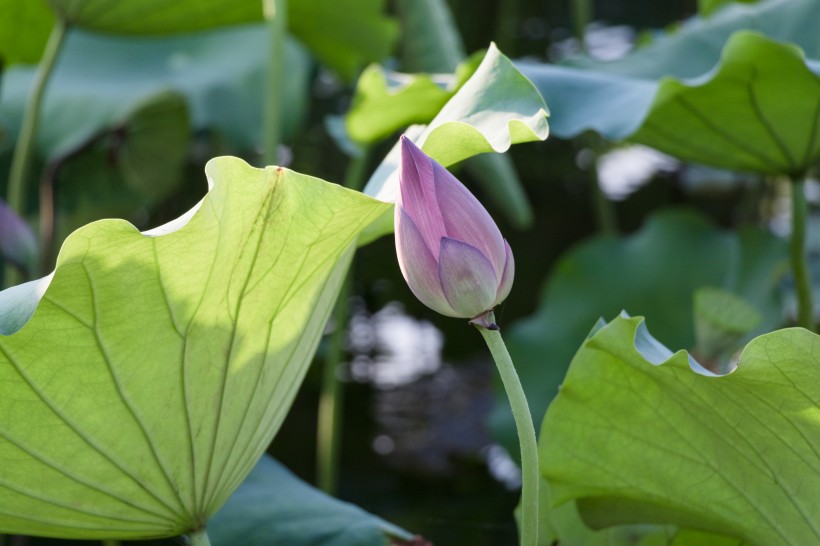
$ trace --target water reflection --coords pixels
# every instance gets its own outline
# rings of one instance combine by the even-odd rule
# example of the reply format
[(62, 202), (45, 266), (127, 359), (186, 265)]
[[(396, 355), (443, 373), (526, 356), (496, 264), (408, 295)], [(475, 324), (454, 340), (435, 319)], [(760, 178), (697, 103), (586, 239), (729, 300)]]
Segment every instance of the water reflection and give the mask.
[(409, 384), (426, 375), (436, 372), (442, 366), (441, 353), (443, 346), (443, 335), (429, 321), (417, 320), (405, 314), (401, 305), (394, 302), (370, 316), (360, 304), (350, 323), (349, 344), (349, 352), (354, 356), (351, 365), (351, 376), (355, 381), (371, 383), (377, 387), (387, 389)]
[(377, 430), (372, 441), (372, 449), (390, 465), (401, 470), (432, 476), (451, 476), (458, 471), (458, 465), (466, 460), (485, 465), (488, 473), (508, 490), (517, 490), (521, 483), (520, 470), (503, 448), (492, 443), (485, 425), (494, 401), (492, 382), (495, 370), (489, 358), (451, 364), (442, 360), (443, 334), (430, 322), (407, 316), (399, 303), (391, 303), (371, 316), (359, 302), (350, 324), (349, 352), (353, 355), (350, 369), (351, 379), (372, 384), (375, 388), (373, 410)]
[(634, 49), (636, 41), (636, 34), (634, 28), (623, 25), (610, 26), (599, 22), (593, 22), (585, 28), (583, 49), (577, 37), (571, 35), (568, 29), (556, 28), (551, 32), (551, 43), (547, 52), (547, 58), (552, 62), (559, 62), (586, 53), (594, 60), (604, 62), (615, 61), (625, 56)]
[(679, 162), (673, 158), (655, 150), (641, 145), (631, 145), (614, 149), (602, 155), (597, 162), (598, 177), (602, 191), (612, 200), (623, 200), (635, 191), (648, 182), (658, 173), (666, 173), (675, 171), (679, 166)]

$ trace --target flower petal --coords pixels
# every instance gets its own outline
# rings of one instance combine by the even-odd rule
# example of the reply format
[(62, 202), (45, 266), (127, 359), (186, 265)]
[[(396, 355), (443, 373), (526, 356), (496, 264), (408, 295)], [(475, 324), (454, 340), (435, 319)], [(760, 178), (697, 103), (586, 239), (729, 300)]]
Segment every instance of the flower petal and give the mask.
[(473, 318), (492, 308), (496, 296), (498, 281), (492, 265), (480, 250), (466, 243), (450, 238), (443, 238), (441, 242), (438, 271), (441, 285), (444, 294), (451, 307), (456, 311), (458, 317)]
[(505, 254), (504, 240), (497, 226), (485, 208), (459, 180), (438, 163), (433, 163), (437, 201), (437, 205), (442, 212), (446, 236), (462, 241), (480, 250), (492, 265), (497, 278), (501, 277), (506, 259)]
[(409, 216), (398, 203), (395, 208), (395, 233), (396, 249), (400, 268), (407, 283), (414, 295), (424, 304), (439, 313), (448, 316), (459, 316), (449, 304), (443, 292), (439, 279), (439, 268), (437, 262), (428, 248), (419, 231)]
[(499, 284), (495, 301), (493, 306), (497, 305), (505, 300), (509, 294), (512, 287), (515, 271), (514, 258), (510, 247), (506, 240), (504, 240), (506, 255), (506, 259), (502, 275)]
[(432, 160), (409, 139), (402, 135), (401, 140), (401, 166), (399, 172), (399, 180), (400, 188), (395, 205), (403, 207), (406, 213), (414, 223), (434, 258), (438, 260), (439, 245), (441, 238), (446, 235), (444, 220), (437, 200)]

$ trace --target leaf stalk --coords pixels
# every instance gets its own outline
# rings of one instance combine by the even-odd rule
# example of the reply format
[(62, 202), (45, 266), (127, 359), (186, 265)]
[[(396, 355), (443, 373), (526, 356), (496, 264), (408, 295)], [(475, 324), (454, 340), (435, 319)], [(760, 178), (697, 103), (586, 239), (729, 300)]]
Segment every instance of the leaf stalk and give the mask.
[(496, 327), (494, 328), (485, 327), (483, 321), (473, 322), (485, 340), (499, 371), (513, 414), (518, 434), (521, 453), (522, 475), (522, 488), (520, 542), (521, 546), (537, 546), (538, 538), (538, 518), (539, 514), (538, 501), (539, 476), (538, 455), (536, 435), (527, 399), (511, 358), (502, 338), (500, 331), (495, 324), (494, 314), (490, 312), (487, 317), (486, 323)]
[(814, 330), (812, 284), (807, 261), (806, 246), (807, 206), (804, 190), (806, 181), (802, 178), (793, 179), (792, 190), (792, 228), (790, 250), (791, 265), (794, 278), (795, 290), (797, 302), (797, 325), (812, 331)]
[(278, 165), (278, 149), (281, 142), (282, 112), (282, 83), (284, 79), (285, 45), (285, 38), (287, 30), (287, 5), (286, 0), (263, 0), (264, 11), (269, 40), (269, 50), (266, 79), (266, 97), (264, 109), (263, 136), (263, 161), (265, 165)]
[[(31, 162), (42, 105), (43, 96), (66, 36), (67, 26), (65, 21), (57, 16), (38, 68), (31, 92), (23, 114), (20, 131), (12, 159), (7, 190), (7, 204), (24, 219), (25, 211), (26, 183)], [(12, 265), (7, 265), (5, 269), (5, 285), (10, 286), (21, 282), (21, 275)]]
[(188, 535), (190, 546), (211, 546), (211, 544), (205, 528), (200, 529), (200, 530), (192, 532)]

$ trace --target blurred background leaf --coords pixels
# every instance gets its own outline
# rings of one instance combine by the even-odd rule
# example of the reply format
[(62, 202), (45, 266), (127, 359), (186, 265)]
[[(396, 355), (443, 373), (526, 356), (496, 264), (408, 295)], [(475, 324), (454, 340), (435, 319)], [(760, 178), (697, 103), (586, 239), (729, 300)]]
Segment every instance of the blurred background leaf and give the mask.
[[(38, 152), (41, 158), (51, 158), (64, 154), (114, 122), (141, 101), (163, 90), (174, 90), (186, 97), (189, 105), (192, 127), (194, 131), (218, 130), (236, 150), (253, 150), (260, 142), (263, 93), (263, 72), (266, 59), (266, 34), (261, 24), (206, 32), (147, 40), (130, 37), (107, 36), (74, 30), (68, 38), (45, 99), (42, 116), (43, 122), (38, 140)], [(288, 79), (284, 83), (283, 102), (287, 104), (284, 128), (287, 137), (293, 137), (307, 113), (308, 86), (312, 65), (305, 48), (291, 39), (287, 45), (285, 62)], [(0, 121), (12, 137), (16, 134), (33, 75), (32, 68), (14, 67), (6, 72), (0, 106)]]
[[(227, 4), (218, 0), (59, 0), (33, 0), (22, 3), (11, 0), (3, 0), (2, 8), (7, 3), (13, 14), (28, 23), (20, 27), (18, 18), (9, 18), (0, 23), (0, 56), (11, 55), (10, 62), (37, 62), (47, 39), (54, 16), (45, 6), (50, 7), (71, 25), (103, 33), (146, 35), (186, 33), (245, 23), (259, 22), (263, 20), (262, 2), (258, 0), (237, 0)], [(390, 53), (397, 34), (397, 24), (384, 14), (384, 0), (289, 0), (288, 5), (289, 30), (311, 49), (322, 62), (350, 81), (364, 64), (384, 59)], [(23, 47), (15, 45), (19, 36)]]
[[(787, 243), (759, 229), (748, 228), (735, 233), (718, 229), (702, 216), (690, 211), (667, 211), (656, 212), (639, 232), (621, 238), (597, 237), (574, 248), (558, 261), (541, 292), (537, 313), (509, 326), (505, 333), (508, 346), (524, 386), (534, 416), (541, 416), (555, 395), (575, 352), (599, 318), (615, 316), (623, 310), (632, 315), (644, 316), (659, 339), (670, 346), (692, 348), (695, 342), (693, 312), (695, 290), (705, 286), (721, 287), (752, 304), (763, 316), (763, 323), (746, 337), (778, 327), (784, 322), (778, 284), (787, 271)], [(497, 385), (497, 402), (491, 423), (496, 436), (511, 452), (517, 452), (517, 442), (510, 410), (503, 402), (501, 386)]]
[(389, 537), (406, 540), (412, 540), (411, 534), (353, 505), (333, 498), (303, 482), (270, 456), (264, 456), (245, 481), (210, 522), (208, 529), (212, 543), (216, 546), (270, 546), (281, 544), (292, 546), (388, 546)]

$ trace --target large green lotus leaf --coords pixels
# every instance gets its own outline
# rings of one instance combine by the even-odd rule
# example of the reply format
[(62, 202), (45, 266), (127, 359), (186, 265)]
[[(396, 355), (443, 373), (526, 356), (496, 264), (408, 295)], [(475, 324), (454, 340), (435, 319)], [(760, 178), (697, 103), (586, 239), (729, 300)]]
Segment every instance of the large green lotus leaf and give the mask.
[(682, 159), (729, 169), (776, 174), (785, 173), (800, 175), (820, 159), (820, 64), (808, 67), (800, 49), (777, 43), (755, 33), (739, 32), (729, 39), (716, 72), (704, 83), (663, 80), (654, 99), (649, 114), (631, 140), (649, 145)]
[(37, 308), (27, 323), (20, 312), (0, 315), (14, 324), (0, 324), (7, 336), (0, 336), (0, 452), (4, 470), (0, 483), (0, 532), (84, 538), (130, 538), (172, 536), (198, 528), (215, 512), (249, 473), (282, 422), (314, 352), (349, 262), (351, 245), (361, 230), (390, 206), (337, 186), (280, 168), (256, 169), (233, 157), (209, 161), (206, 171), (213, 188), (197, 208), (170, 224), (142, 234), (125, 221), (109, 220), (92, 223), (71, 235), (62, 248), (53, 278), (14, 287), (0, 294), (3, 307)]
[(732, 35), (724, 48), (720, 62), (714, 70), (698, 78), (679, 81), (670, 77), (658, 81), (642, 76), (628, 76), (560, 66), (520, 64), (522, 71), (534, 81), (557, 114), (552, 121), (553, 130), (561, 137), (572, 137), (590, 128), (613, 140), (627, 139), (646, 144), (682, 159), (724, 168), (765, 173), (801, 174), (820, 159), (820, 64), (806, 61), (801, 51), (792, 46), (778, 43), (756, 33), (741, 31)]
[(583, 519), (595, 527), (634, 522), (663, 522), (731, 535), (758, 546), (799, 546), (820, 543), (820, 381), (819, 336), (802, 329), (786, 329), (756, 338), (745, 347), (735, 371), (720, 377), (705, 370), (684, 351), (673, 353), (650, 335), (642, 319), (620, 317), (603, 327), (582, 344), (572, 363), (559, 393), (547, 412), (541, 432), (540, 459), (542, 474), (549, 481), (555, 504), (575, 500)]
[(303, 482), (278, 462), (264, 455), (245, 481), (209, 523), (208, 532), (214, 546), (269, 546), (278, 544), (292, 546), (388, 546), (389, 536), (408, 541), (412, 539), (412, 535), (353, 505), (333, 498)]
[[(267, 37), (264, 26), (254, 25), (181, 36), (146, 39), (107, 36), (74, 30), (68, 37), (45, 96), (38, 139), (38, 153), (45, 158), (61, 156), (117, 122), (139, 104), (163, 90), (173, 90), (187, 97), (193, 129), (215, 129), (221, 132), (239, 149), (252, 149), (260, 142)], [(306, 114), (310, 68), (308, 53), (296, 41), (288, 41), (286, 49), (287, 80), (283, 82), (284, 124), (285, 135), (293, 135)], [(34, 68), (19, 66), (6, 71), (0, 96), (0, 122), (12, 137), (17, 133), (34, 74)], [(15, 138), (8, 138), (4, 144), (10, 146)]]
[[(549, 132), (546, 105), (536, 89), (496, 47), (493, 43), (481, 64), (472, 76), (447, 103), (429, 125), (423, 128), (416, 126), (408, 131), (409, 136), (429, 155), (443, 165), (447, 166), (480, 153), (506, 151), (512, 144), (546, 139)], [(365, 188), (365, 193), (385, 201), (394, 201), (397, 189), (400, 148), (397, 143), (371, 177)]]
[[(621, 238), (597, 237), (574, 248), (558, 261), (541, 293), (536, 314), (503, 328), (511, 355), (524, 385), (533, 415), (541, 416), (554, 396), (574, 353), (586, 337), (592, 325), (602, 316), (613, 316), (623, 310), (631, 314), (644, 316), (661, 340), (674, 346), (692, 348), (694, 344), (693, 296), (698, 288), (706, 286), (720, 287), (743, 298), (765, 316), (755, 333), (768, 331), (781, 325), (782, 313), (777, 291), (777, 283), (788, 270), (788, 250), (785, 242), (759, 229), (745, 229), (736, 234), (719, 230), (701, 216), (688, 211), (670, 210), (653, 215), (637, 233)], [(496, 437), (513, 452), (517, 451), (515, 428), (500, 385), (497, 390), (499, 402), (491, 420)]]
[[(241, 23), (259, 22), (263, 19), (263, 0), (237, 0), (227, 3), (221, 0), (28, 0), (17, 4), (33, 4), (23, 12), (30, 26), (12, 28), (4, 29), (4, 23), (0, 22), (0, 55), (4, 43), (9, 43), (9, 50), (13, 47), (12, 39), (20, 35), (19, 28), (26, 28), (28, 32), (23, 34), (26, 56), (23, 60), (31, 63), (38, 59), (33, 55), (41, 52), (54, 18), (44, 7), (46, 2), (71, 25), (106, 33), (149, 35), (197, 31)], [(288, 30), (309, 46), (318, 58), (349, 80), (363, 64), (382, 60), (389, 54), (396, 36), (396, 23), (384, 15), (384, 0), (288, 0)], [(2, 0), (14, 4), (14, 0)], [(15, 5), (14, 10), (23, 11)]]
[[(652, 525), (619, 525), (597, 530), (590, 529), (581, 519), (574, 502), (568, 502), (556, 507), (552, 507), (552, 498), (549, 483), (542, 478), (539, 488), (539, 527), (538, 546), (552, 546), (558, 544), (562, 546), (671, 546), (675, 531), (674, 526)], [(521, 505), (515, 510), (519, 525)]]
[[(562, 546), (745, 546), (742, 540), (717, 533), (676, 527), (672, 525), (637, 523), (614, 525), (599, 529), (592, 529), (583, 520), (574, 501), (565, 502), (557, 506), (553, 505), (549, 482), (542, 477), (539, 489), (539, 546), (554, 546), (558, 543)], [(519, 516), (520, 504), (515, 515)]]
[(2, 16), (0, 20), (0, 61), (5, 65), (20, 63), (36, 63), (41, 57), (51, 26), (51, 17), (47, 6), (40, 0), (0, 0), (0, 12)]

